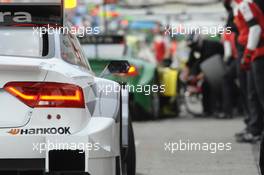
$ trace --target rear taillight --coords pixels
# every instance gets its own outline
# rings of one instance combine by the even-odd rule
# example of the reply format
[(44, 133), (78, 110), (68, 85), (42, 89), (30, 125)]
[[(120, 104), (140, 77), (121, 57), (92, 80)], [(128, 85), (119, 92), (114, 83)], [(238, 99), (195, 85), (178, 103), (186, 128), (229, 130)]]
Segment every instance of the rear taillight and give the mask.
[(131, 65), (127, 71), (126, 73), (119, 73), (114, 75), (116, 75), (122, 77), (133, 77), (138, 76), (139, 73), (138, 72), (137, 68), (135, 66)]
[(85, 108), (84, 96), (82, 89), (78, 86), (70, 84), (61, 83), (41, 82), (11, 82), (4, 85), (4, 89), (11, 94), (16, 97), (31, 108), (68, 108)]
[(131, 65), (128, 71), (127, 75), (130, 76), (137, 76), (138, 74), (137, 68), (135, 66)]

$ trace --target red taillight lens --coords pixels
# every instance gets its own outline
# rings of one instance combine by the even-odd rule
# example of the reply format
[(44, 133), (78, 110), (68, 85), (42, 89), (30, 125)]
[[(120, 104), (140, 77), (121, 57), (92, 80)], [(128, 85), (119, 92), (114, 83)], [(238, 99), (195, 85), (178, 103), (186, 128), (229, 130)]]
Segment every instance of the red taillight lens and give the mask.
[(4, 89), (11, 94), (16, 97), (27, 105), (33, 108), (49, 107), (56, 108), (85, 108), (84, 97), (83, 92), (81, 88), (75, 85), (62, 83), (57, 83), (43, 82), (45, 83), (37, 82), (10, 82), (10, 83), (5, 84)]
[(131, 65), (129, 69), (127, 74), (129, 75), (127, 76), (137, 76), (138, 74), (137, 68), (135, 66)]

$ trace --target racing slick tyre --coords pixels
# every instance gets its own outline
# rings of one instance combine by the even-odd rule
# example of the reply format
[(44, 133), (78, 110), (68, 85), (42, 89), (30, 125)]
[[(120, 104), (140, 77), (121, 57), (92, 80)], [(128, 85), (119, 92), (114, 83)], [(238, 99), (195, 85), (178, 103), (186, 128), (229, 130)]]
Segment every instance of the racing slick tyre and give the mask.
[(135, 141), (133, 128), (132, 123), (130, 120), (129, 129), (129, 146), (128, 151), (127, 168), (127, 175), (135, 175), (136, 173), (136, 152)]
[(136, 150), (134, 137), (134, 133), (132, 123), (130, 119), (129, 124), (129, 131), (128, 148), (122, 148), (122, 152), (121, 150), (122, 156), (121, 154), (122, 160), (122, 174), (125, 175), (136, 175)]

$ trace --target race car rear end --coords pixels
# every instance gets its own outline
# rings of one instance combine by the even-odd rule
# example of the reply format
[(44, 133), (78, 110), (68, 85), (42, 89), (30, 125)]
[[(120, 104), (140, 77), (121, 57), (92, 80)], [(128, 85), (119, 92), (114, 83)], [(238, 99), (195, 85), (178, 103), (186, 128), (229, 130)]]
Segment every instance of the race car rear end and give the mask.
[[(0, 13), (3, 19), (0, 23), (0, 125), (0, 174), (24, 175), (53, 174), (60, 175), (64, 174), (83, 175), (114, 175), (122, 173), (121, 148), (126, 148), (134, 138), (125, 138), (132, 134), (131, 122), (128, 130), (124, 125), (128, 127), (129, 119), (125, 118), (126, 124), (122, 125), (122, 109), (126, 109), (123, 105), (122, 101), (127, 94), (122, 94), (122, 88), (118, 83), (100, 78), (95, 77), (83, 53), (76, 37), (70, 34), (64, 34), (57, 32), (50, 34), (39, 33), (34, 27), (47, 27), (51, 24), (57, 27), (64, 27), (63, 11), (61, 2), (47, 4), (28, 4), (14, 0), (15, 4), (4, 3), (0, 2)], [(126, 131), (126, 135), (122, 134), (122, 130)], [(43, 17), (40, 12), (45, 12)]]

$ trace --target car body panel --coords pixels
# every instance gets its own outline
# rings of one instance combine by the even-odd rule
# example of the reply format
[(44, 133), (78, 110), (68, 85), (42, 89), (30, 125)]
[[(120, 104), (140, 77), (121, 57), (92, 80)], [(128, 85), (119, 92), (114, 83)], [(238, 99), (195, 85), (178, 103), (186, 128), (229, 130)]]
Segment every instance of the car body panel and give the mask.
[[(85, 68), (77, 65), (73, 65), (66, 62), (60, 57), (60, 39), (61, 35), (56, 33), (52, 36), (54, 39), (54, 56), (50, 58), (31, 58), (0, 56), (0, 114), (0, 135), (2, 144), (0, 144), (0, 158), (10, 160), (15, 159), (19, 160), (26, 159), (45, 159), (46, 165), (46, 172), (50, 171), (47, 165), (49, 148), (41, 151), (34, 146), (44, 145), (57, 140), (63, 141), (67, 143), (72, 141), (76, 144), (80, 141), (94, 145), (98, 150), (89, 150), (85, 151), (86, 158), (85, 171), (92, 174), (103, 175), (116, 175), (116, 157), (120, 156), (120, 103), (120, 91), (117, 90), (106, 93), (105, 88), (109, 87), (114, 88), (121, 86), (114, 81), (98, 78), (94, 74), (89, 68)], [(14, 82), (50, 82), (74, 84), (82, 89), (84, 94), (85, 108), (31, 108), (3, 89), (5, 83)]]

